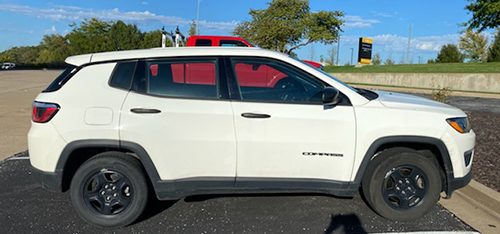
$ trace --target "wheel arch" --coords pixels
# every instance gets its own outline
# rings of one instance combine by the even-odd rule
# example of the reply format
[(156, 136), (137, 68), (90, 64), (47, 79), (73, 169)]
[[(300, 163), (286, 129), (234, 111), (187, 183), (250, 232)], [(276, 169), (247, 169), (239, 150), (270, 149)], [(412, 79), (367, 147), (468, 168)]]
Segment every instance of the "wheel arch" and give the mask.
[(440, 167), (444, 174), (443, 190), (450, 196), (451, 194), (450, 184), (454, 177), (452, 165), (450, 159), (449, 153), (444, 143), (440, 139), (422, 136), (389, 136), (380, 138), (373, 142), (365, 154), (357, 172), (355, 178), (354, 183), (361, 186), (362, 179), (374, 155), (386, 149), (397, 147), (403, 147), (415, 150), (417, 151), (428, 150), (434, 155), (435, 155)]
[(153, 163), (144, 148), (137, 144), (129, 142), (114, 140), (92, 139), (94, 140), (80, 140), (69, 143), (64, 149), (56, 166), (56, 172), (59, 172), (60, 176), (60, 189), (63, 193), (68, 190), (72, 179), (76, 171), (85, 161), (98, 154), (103, 152), (116, 151), (121, 152), (136, 158), (139, 160), (147, 174), (147, 177), (156, 189), (155, 185), (160, 179), (159, 175)]

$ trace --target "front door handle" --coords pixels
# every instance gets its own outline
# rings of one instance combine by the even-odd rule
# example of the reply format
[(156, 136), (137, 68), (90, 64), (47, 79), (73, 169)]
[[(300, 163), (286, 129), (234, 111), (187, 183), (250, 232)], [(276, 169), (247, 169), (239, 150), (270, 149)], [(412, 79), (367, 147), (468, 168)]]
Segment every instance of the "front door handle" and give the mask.
[(250, 113), (249, 113), (242, 113), (241, 116), (247, 118), (270, 118), (271, 116), (267, 114)]
[(138, 108), (134, 108), (130, 110), (132, 112), (138, 114), (154, 114), (161, 113), (161, 110), (155, 109)]

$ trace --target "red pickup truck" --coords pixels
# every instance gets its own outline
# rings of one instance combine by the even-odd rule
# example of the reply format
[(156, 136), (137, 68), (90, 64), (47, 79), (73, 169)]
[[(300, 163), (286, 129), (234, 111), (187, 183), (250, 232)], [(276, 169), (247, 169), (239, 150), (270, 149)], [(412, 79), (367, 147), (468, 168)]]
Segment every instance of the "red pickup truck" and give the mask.
[[(187, 41), (186, 47), (187, 46), (219, 46), (240, 47), (256, 47), (243, 38), (227, 36), (190, 36)], [(319, 63), (311, 61), (303, 60), (302, 61), (316, 68), (323, 70), (323, 66)]]

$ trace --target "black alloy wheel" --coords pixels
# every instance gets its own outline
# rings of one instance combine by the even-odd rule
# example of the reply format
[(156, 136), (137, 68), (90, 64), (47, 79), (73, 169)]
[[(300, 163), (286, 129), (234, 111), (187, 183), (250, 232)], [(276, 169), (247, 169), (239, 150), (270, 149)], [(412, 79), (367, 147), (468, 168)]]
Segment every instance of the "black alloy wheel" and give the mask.
[(145, 177), (146, 173), (143, 168), (139, 160), (130, 155), (119, 152), (106, 152), (97, 155), (86, 161), (76, 172), (71, 182), (70, 192), (73, 205), (76, 211), (82, 219), (91, 224), (99, 227), (110, 228), (114, 228), (126, 226), (134, 222), (142, 213), (146, 207), (149, 196), (149, 191), (148, 182)]
[(373, 158), (365, 172), (362, 182), (362, 191), (365, 199), (372, 209), (380, 215), (390, 220), (401, 221), (413, 221), (425, 215), (430, 209), (436, 205), (442, 190), (442, 180), (440, 171), (440, 167), (434, 155), (425, 155), (411, 149), (405, 148), (392, 148), (383, 151)]
[(387, 176), (382, 184), (382, 193), (388, 205), (396, 209), (408, 209), (416, 206), (420, 204), (428, 192), (428, 180), (426, 175), (420, 168), (409, 165), (405, 165), (392, 169), (387, 172)]
[(115, 215), (121, 212), (127, 208), (133, 198), (133, 192), (134, 190), (129, 179), (118, 172), (107, 169), (102, 169), (88, 179), (85, 185), (83, 192), (83, 196), (88, 207), (95, 212), (105, 215)]

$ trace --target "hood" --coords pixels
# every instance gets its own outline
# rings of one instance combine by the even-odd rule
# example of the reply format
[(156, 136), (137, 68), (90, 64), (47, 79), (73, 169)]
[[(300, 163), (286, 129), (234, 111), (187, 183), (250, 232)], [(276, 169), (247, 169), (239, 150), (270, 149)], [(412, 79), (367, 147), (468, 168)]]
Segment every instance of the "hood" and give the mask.
[(405, 109), (418, 110), (426, 110), (436, 112), (459, 112), (463, 113), (460, 109), (443, 103), (420, 97), (411, 95), (394, 92), (378, 91), (372, 91), (377, 93), (379, 96), (377, 100), (381, 102), (385, 106), (389, 108)]

